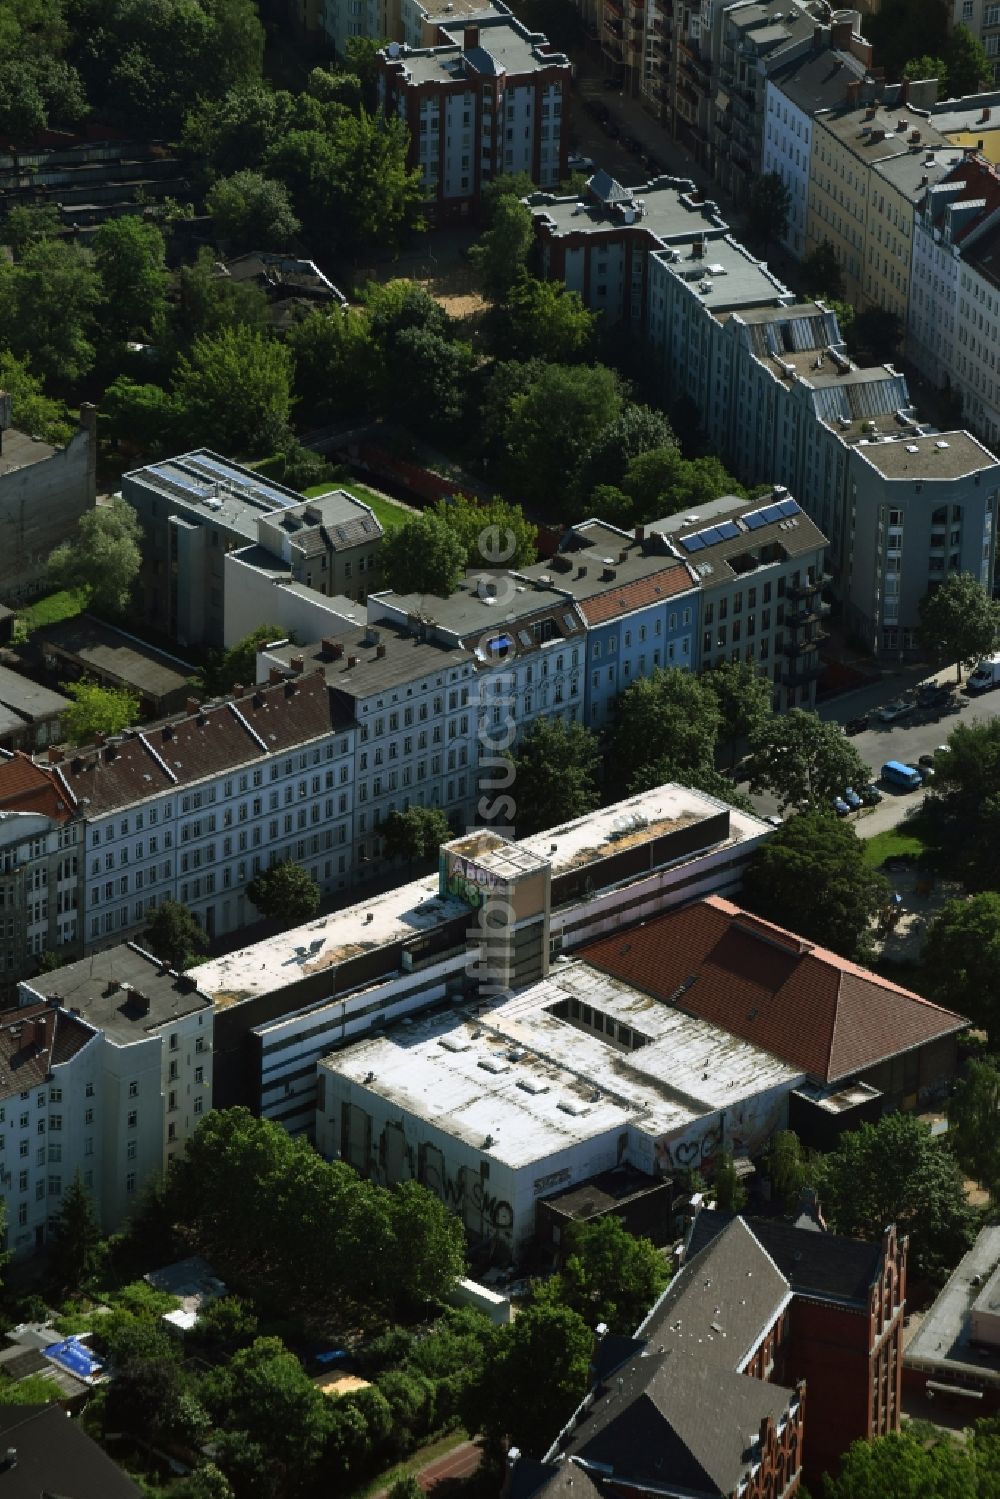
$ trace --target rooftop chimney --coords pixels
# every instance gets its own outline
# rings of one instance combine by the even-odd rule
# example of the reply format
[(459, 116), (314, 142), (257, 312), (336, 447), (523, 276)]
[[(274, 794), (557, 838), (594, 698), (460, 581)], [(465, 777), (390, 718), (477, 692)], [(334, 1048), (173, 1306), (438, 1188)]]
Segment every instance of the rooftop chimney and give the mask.
[(634, 537), (637, 542), (643, 542), (645, 539), (645, 527), (641, 525), (635, 527), (634, 532)]
[(283, 680), (283, 673), (280, 668), (274, 666), (269, 667), (268, 681), (270, 685), (275, 685), (279, 683)]
[(338, 661), (342, 659), (344, 653), (343, 644), (334, 640), (331, 644), (331, 660)]
[(376, 646), (376, 659), (383, 659), (386, 655), (386, 648), (385, 644), (381, 643)]
[(849, 20), (833, 21), (830, 29), (831, 47), (836, 50), (849, 50), (853, 32), (852, 22)]
[(194, 715), (198, 712), (200, 705), (199, 700), (195, 697), (187, 697), (185, 704), (185, 712), (190, 715)]
[(246, 690), (244, 684), (238, 682), (233, 684), (232, 689), (232, 694), (235, 699), (243, 696)]
[(301, 656), (294, 656), (290, 658), (290, 666), (293, 673), (300, 674), (304, 671), (304, 658)]
[(464, 27), (464, 50), (468, 51), (479, 46), (480, 32), (478, 25), (472, 25)]
[[(991, 110), (990, 106), (984, 106), (981, 115), (980, 123), (984, 123), (990, 120), (991, 116)], [(0, 400), (2, 400), (1, 396)]]
[(98, 747), (102, 747), (106, 741), (106, 734), (102, 731), (95, 731), (94, 738), (95, 743)]
[(351, 655), (347, 657), (347, 669), (352, 669), (356, 667), (358, 663), (358, 657), (355, 655)]
[(321, 648), (322, 658), (327, 661), (336, 659), (335, 650), (335, 643), (332, 638), (324, 637), (321, 642)]
[(49, 763), (56, 764), (61, 762), (64, 758), (63, 750), (59, 747), (54, 745), (49, 745), (47, 752)]

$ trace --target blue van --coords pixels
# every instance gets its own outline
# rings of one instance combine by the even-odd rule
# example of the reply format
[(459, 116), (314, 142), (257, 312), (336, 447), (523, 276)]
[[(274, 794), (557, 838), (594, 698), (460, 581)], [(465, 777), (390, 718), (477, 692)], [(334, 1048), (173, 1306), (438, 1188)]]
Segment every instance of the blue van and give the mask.
[(905, 790), (915, 790), (923, 784), (922, 778), (918, 770), (913, 767), (897, 761), (888, 761), (881, 768), (881, 780), (888, 784), (898, 786)]

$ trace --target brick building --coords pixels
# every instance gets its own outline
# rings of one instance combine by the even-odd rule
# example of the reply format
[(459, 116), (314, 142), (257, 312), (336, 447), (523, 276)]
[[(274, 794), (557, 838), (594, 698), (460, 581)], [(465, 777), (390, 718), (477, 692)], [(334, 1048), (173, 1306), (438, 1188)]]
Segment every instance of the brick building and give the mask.
[(377, 55), (379, 98), (387, 115), (403, 119), (409, 127), (411, 142), (409, 164), (422, 170), (426, 201), (442, 215), (465, 216), (478, 204), (483, 184), (501, 173), (525, 172), (543, 188), (551, 188), (568, 176), (570, 63), (564, 55), (550, 50), (545, 36), (530, 32), (510, 14), (499, 14), (464, 26), (461, 41), (441, 27), (442, 45), (414, 50), (394, 42)]
[(592, 1388), (540, 1464), (515, 1458), (506, 1491), (509, 1499), (556, 1499), (572, 1487), (574, 1495), (684, 1494), (687, 1499), (783, 1499), (798, 1493), (803, 1478), (814, 1483), (857, 1438), (868, 1439), (898, 1429), (907, 1246), (890, 1226), (880, 1244), (865, 1244), (784, 1224), (704, 1211), (694, 1223), (685, 1264), (632, 1338), (602, 1337), (595, 1353)]

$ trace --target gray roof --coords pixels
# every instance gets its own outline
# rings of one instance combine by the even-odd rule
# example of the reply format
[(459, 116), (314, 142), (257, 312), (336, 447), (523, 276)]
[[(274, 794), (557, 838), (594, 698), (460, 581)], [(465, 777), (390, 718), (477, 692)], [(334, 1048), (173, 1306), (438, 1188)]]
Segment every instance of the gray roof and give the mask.
[(33, 979), (23, 986), (35, 994), (57, 1002), (65, 1009), (77, 1011), (86, 1023), (104, 1032), (114, 1043), (125, 1044), (140, 1040), (183, 1017), (202, 1011), (211, 1012), (213, 1002), (196, 988), (192, 979), (175, 973), (132, 942), (94, 953), (85, 959)]
[(648, 1485), (661, 1492), (682, 1492), (714, 1499), (728, 1499), (737, 1489), (755, 1459), (761, 1420), (770, 1417), (777, 1425), (795, 1397), (791, 1390), (719, 1366), (702, 1358), (698, 1352), (676, 1349), (640, 1356), (616, 1371), (580, 1426), (571, 1447), (572, 1457), (602, 1473), (610, 1468), (620, 1484)]
[[(594, 189), (585, 200), (542, 193), (532, 194), (526, 201), (534, 218), (545, 226), (547, 232), (557, 236), (610, 233), (620, 236), (623, 220), (611, 205), (643, 207), (632, 228), (644, 231), (661, 245), (686, 242), (706, 236), (715, 244), (726, 232), (726, 226), (715, 206), (696, 200), (694, 184), (690, 180), (665, 176), (633, 189), (622, 189), (607, 172), (599, 171), (590, 180), (589, 187)], [(603, 191), (612, 194), (607, 199), (602, 196)]]
[(771, 76), (771, 81), (798, 107), (807, 113), (837, 107), (846, 101), (846, 90), (849, 83), (864, 78), (866, 71), (864, 64), (850, 53), (825, 48), (786, 63)]
[(955, 166), (956, 150), (954, 146), (907, 152), (877, 164), (875, 170), (889, 184), (914, 204), (921, 200), (928, 187), (940, 181)]
[(213, 524), (244, 536), (251, 541), (257, 541), (257, 521), (261, 516), (302, 503), (302, 495), (262, 477), (253, 471), (207, 449), (200, 449), (124, 474), (122, 480), (122, 492), (125, 499), (134, 503), (138, 492), (154, 494), (167, 501), (169, 513), (190, 518), (200, 523)]
[[(755, 501), (726, 497), (714, 503), (714, 513), (705, 517), (703, 506), (686, 514), (682, 512), (652, 522), (647, 529), (667, 535), (699, 575), (702, 587), (711, 587), (753, 574), (757, 569), (788, 558), (810, 555), (828, 546), (827, 539), (814, 522), (788, 494), (776, 492)], [(788, 513), (772, 520), (763, 520), (763, 513), (783, 504)], [(721, 534), (719, 527), (731, 534)]]
[(446, 32), (452, 39), (451, 45), (422, 49), (402, 49), (389, 61), (400, 64), (412, 83), (445, 82), (450, 79), (461, 80), (477, 75), (493, 76), (501, 72), (511, 76), (526, 75), (557, 64), (569, 70), (570, 64), (565, 55), (549, 50), (549, 43), (542, 34), (530, 32), (512, 16), (486, 14), (476, 19), (479, 32), (478, 44), (465, 50), (462, 31)]
[[(378, 626), (349, 630), (335, 637), (343, 652), (339, 659), (332, 659), (321, 642), (301, 647), (287, 643), (268, 649), (267, 658), (289, 666), (294, 658), (303, 658), (306, 673), (322, 667), (328, 686), (352, 697), (361, 698), (411, 682), (473, 663), (473, 656), (459, 648), (428, 640), (422, 641), (416, 636), (382, 622)], [(385, 647), (385, 655), (378, 655), (380, 645)], [(353, 657), (356, 665), (347, 665)]]
[(0, 1406), (0, 1447), (17, 1450), (17, 1463), (3, 1472), (0, 1482), (4, 1499), (39, 1499), (40, 1495), (70, 1496), (74, 1499), (141, 1499), (142, 1490), (86, 1433), (76, 1421), (70, 1420), (59, 1406), (54, 1405)]
[[(867, 1308), (870, 1290), (881, 1274), (884, 1256), (882, 1241), (865, 1242), (821, 1231), (811, 1217), (808, 1227), (792, 1226), (780, 1219), (755, 1218), (744, 1221), (787, 1280), (795, 1294), (850, 1303), (863, 1309)], [(731, 1213), (703, 1209), (697, 1216), (688, 1245), (688, 1254), (694, 1256), (719, 1235), (736, 1215)]]
[(0, 705), (14, 712), (27, 721), (34, 722), (56, 717), (70, 707), (70, 701), (60, 694), (5, 666), (0, 665)]
[(158, 699), (183, 690), (194, 674), (195, 667), (134, 637), (87, 614), (46, 627), (37, 633), (39, 641), (73, 658), (100, 675)]
[(49, 458), (58, 450), (54, 447), (14, 428), (6, 428), (0, 435), (0, 477), (1, 477)]
[[(415, 622), (422, 621), (459, 641), (470, 638), (478, 642), (483, 632), (495, 627), (502, 630), (505, 624), (523, 623), (535, 616), (551, 615), (560, 634), (567, 635), (583, 627), (573, 615), (573, 602), (560, 591), (561, 579), (554, 573), (550, 584), (515, 584), (515, 598), (505, 600), (499, 610), (488, 588), (489, 570), (472, 570), (447, 599), (432, 595), (381, 593), (369, 596), (369, 612), (371, 618), (381, 601), (392, 604)], [(498, 578), (506, 580), (508, 574), (500, 571)], [(571, 623), (562, 619), (569, 612)]]
[(983, 1288), (1000, 1266), (1000, 1226), (990, 1225), (981, 1230), (974, 1244), (955, 1269), (906, 1347), (904, 1364), (934, 1373), (963, 1377), (973, 1376), (976, 1381), (986, 1381), (995, 1386), (1000, 1385), (1000, 1366), (995, 1349), (986, 1350), (973, 1345), (970, 1339), (970, 1313)]
[(948, 480), (988, 469), (995, 469), (1000, 460), (966, 431), (957, 431), (932, 435), (907, 437), (868, 443), (860, 442), (854, 448), (884, 477), (903, 480)]
[[(820, 124), (863, 161), (870, 164), (910, 151), (912, 133), (918, 132), (921, 148), (948, 146), (948, 142), (940, 130), (931, 125), (926, 114), (903, 104), (881, 107), (863, 105), (850, 109), (823, 114), (815, 123)], [(882, 139), (872, 139), (881, 132)]]
[(307, 555), (317, 555), (329, 549), (336, 550), (378, 540), (383, 536), (383, 530), (370, 507), (343, 490), (335, 489), (323, 495), (312, 498), (299, 505), (290, 507), (275, 522), (288, 535), (292, 545)]

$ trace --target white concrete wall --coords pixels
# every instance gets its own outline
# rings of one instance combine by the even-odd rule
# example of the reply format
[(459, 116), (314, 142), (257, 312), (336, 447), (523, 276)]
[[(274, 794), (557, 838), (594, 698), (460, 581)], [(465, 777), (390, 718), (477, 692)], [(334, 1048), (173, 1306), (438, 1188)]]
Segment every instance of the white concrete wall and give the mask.
[(783, 245), (799, 259), (805, 254), (809, 176), (812, 130), (810, 117), (794, 103), (769, 79), (766, 86), (766, 107), (763, 149), (763, 170), (765, 174), (773, 172), (780, 176), (791, 194), (791, 202)]
[(224, 560), (224, 646), (228, 649), (242, 640), (261, 624), (274, 624), (284, 638), (292, 635), (304, 643), (338, 635), (357, 627), (356, 622), (337, 611), (337, 600), (311, 589), (306, 593), (291, 589), (244, 561), (238, 553), (228, 553)]

